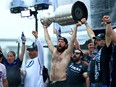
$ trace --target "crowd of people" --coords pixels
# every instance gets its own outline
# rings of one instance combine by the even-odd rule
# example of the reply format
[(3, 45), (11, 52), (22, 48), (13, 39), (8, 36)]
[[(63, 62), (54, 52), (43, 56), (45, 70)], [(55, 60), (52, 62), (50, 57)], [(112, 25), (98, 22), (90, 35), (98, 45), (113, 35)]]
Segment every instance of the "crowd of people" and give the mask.
[[(113, 29), (111, 23), (110, 16), (103, 16), (101, 23), (106, 27), (105, 32), (106, 33), (100, 33), (96, 36), (92, 28), (90, 27), (85, 18), (83, 18), (77, 23), (76, 23), (71, 35), (70, 43), (68, 43), (68, 40), (64, 37), (63, 36), (58, 34), (59, 33), (56, 29), (55, 32), (56, 36), (58, 36), (57, 41), (57, 46), (54, 46), (48, 32), (48, 26), (43, 25), (44, 32), (44, 36), (49, 49), (52, 55), (51, 60), (52, 60), (51, 65), (50, 72), (47, 80), (45, 81), (43, 77), (44, 61), (44, 55), (43, 46), (38, 36), (38, 32), (36, 31), (32, 31), (32, 34), (35, 38), (35, 42), (33, 42), (31, 46), (25, 47), (26, 37), (22, 38), (22, 43), (21, 52), (17, 59), (17, 57), (14, 51), (10, 51), (7, 53), (7, 57), (6, 59), (3, 53), (1, 48), (0, 51), (0, 87), (116, 87), (116, 67), (115, 69), (116, 62), (116, 58), (115, 60), (116, 54), (116, 33)], [(81, 48), (79, 44), (77, 36), (78, 32), (78, 30), (81, 25), (85, 25), (86, 26), (86, 30), (90, 38), (87, 42), (88, 52), (84, 52)], [(25, 50), (27, 50), (30, 58), (26, 61), (25, 69), (21, 70), (21, 67), (25, 52)], [(21, 83), (22, 81), (21, 77), (23, 77), (24, 78), (23, 85)]]

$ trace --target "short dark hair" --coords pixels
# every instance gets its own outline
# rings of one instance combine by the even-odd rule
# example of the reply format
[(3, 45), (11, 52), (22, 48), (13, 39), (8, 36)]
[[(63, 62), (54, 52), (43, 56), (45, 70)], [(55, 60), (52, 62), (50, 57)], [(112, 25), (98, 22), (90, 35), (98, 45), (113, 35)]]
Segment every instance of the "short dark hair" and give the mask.
[(88, 40), (84, 43), (88, 45), (88, 44), (93, 42), (92, 41), (91, 39)]
[(8, 51), (10, 52), (14, 55), (12, 56), (16, 56), (16, 53), (13, 51)]

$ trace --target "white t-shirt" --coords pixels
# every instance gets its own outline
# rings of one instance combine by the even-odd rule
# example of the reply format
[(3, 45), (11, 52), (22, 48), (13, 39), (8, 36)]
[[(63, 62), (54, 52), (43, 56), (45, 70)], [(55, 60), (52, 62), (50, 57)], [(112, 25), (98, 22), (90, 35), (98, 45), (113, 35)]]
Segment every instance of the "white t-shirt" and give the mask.
[(3, 79), (4, 79), (8, 78), (6, 76), (6, 67), (2, 64), (0, 62), (0, 87), (4, 87), (3, 84)]
[(36, 42), (38, 49), (38, 57), (31, 59), (28, 60), (26, 64), (26, 73), (24, 83), (24, 87), (44, 87), (44, 85), (42, 71), (44, 63), (44, 57), (43, 50), (43, 46), (39, 40), (37, 38)]
[(30, 59), (27, 61), (26, 68), (26, 74), (25, 78), (24, 87), (44, 87), (43, 82), (43, 78), (41, 73), (40, 66), (38, 62), (38, 58), (33, 58), (35, 59)]

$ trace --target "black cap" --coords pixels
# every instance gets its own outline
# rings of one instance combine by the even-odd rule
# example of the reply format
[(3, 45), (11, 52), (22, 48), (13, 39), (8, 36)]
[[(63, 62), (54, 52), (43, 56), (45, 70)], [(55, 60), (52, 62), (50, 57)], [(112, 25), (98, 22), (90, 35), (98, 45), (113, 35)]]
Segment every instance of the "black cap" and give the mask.
[(84, 43), (88, 45), (89, 43), (93, 43), (91, 39), (88, 40)]
[(38, 49), (36, 43), (33, 42), (31, 46), (27, 46), (27, 50), (36, 50), (37, 52)]
[(0, 49), (0, 57), (4, 56), (3, 55), (2, 51)]
[(67, 44), (68, 44), (68, 40), (64, 37), (61, 37), (57, 40), (62, 40)]
[(105, 34), (103, 33), (98, 34), (95, 38), (94, 36), (93, 39), (98, 40), (105, 40)]

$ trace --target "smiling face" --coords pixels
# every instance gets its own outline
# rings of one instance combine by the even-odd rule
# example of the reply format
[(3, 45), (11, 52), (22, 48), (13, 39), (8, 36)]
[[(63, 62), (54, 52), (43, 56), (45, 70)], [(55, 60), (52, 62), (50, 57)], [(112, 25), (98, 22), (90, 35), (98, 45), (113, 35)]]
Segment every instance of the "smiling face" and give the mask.
[(91, 52), (95, 49), (94, 44), (95, 43), (89, 43), (88, 46), (88, 50)]

